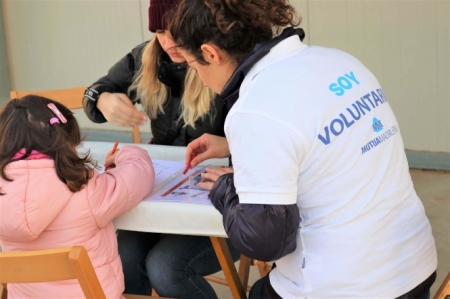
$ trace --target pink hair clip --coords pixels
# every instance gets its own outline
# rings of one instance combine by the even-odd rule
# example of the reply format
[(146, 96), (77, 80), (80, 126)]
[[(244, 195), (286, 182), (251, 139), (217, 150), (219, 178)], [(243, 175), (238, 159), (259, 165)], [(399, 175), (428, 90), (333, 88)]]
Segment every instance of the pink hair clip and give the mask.
[[(67, 123), (67, 120), (59, 110), (54, 103), (50, 103), (47, 105), (49, 108), (56, 116), (62, 123)], [(53, 121), (52, 123), (53, 117), (50, 121), (51, 124), (56, 123)]]
[(60, 123), (59, 119), (56, 117), (54, 117), (50, 119), (50, 124), (52, 125), (56, 123)]

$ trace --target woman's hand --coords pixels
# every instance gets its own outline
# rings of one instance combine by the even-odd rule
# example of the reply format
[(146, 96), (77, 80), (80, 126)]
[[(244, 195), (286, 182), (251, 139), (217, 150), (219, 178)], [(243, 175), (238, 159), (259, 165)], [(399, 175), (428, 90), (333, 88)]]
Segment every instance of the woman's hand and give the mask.
[(97, 108), (100, 110), (107, 121), (115, 125), (131, 127), (142, 125), (147, 122), (147, 116), (143, 113), (136, 110), (133, 104), (129, 98), (125, 94), (119, 93), (113, 93), (103, 92), (100, 96), (97, 102)]
[(214, 184), (220, 176), (225, 174), (232, 173), (234, 172), (232, 168), (228, 167), (221, 167), (215, 168), (207, 167), (205, 172), (201, 174), (201, 178), (205, 180), (209, 180), (210, 181), (203, 182), (199, 182), (199, 187), (206, 189), (211, 190)]
[[(186, 158), (185, 156), (187, 166), (190, 162), (191, 167), (193, 167), (204, 161), (208, 159), (215, 158), (225, 158), (231, 155), (230, 154), (228, 143), (225, 137), (222, 137), (205, 133), (200, 137), (194, 140), (187, 145)], [(197, 153), (197, 156), (190, 160), (194, 153)]]

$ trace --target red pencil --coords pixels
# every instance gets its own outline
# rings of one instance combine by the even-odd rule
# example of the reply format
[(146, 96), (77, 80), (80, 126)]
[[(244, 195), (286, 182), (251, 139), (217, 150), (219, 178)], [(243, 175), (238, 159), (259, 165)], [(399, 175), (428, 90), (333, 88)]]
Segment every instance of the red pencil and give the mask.
[(111, 151), (109, 153), (108, 151), (107, 157), (108, 157), (114, 154), (114, 153), (117, 149), (119, 142), (117, 141), (116, 140)]
[[(107, 154), (106, 158), (107, 158), (114, 154), (117, 149), (119, 143), (120, 142), (116, 141), (115, 142), (112, 149)], [(113, 164), (109, 165), (109, 166), (105, 168), (105, 171), (111, 168), (114, 168), (115, 166), (115, 164)]]
[(183, 172), (183, 175), (186, 174), (191, 167), (191, 161), (199, 154), (196, 152), (194, 152), (191, 157), (190, 161), (189, 162), (186, 166), (186, 167)]

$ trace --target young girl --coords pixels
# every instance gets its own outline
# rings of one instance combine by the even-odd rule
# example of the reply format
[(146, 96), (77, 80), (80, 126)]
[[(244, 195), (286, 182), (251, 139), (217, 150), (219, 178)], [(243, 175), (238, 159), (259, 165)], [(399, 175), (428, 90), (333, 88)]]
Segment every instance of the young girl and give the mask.
[[(112, 219), (136, 205), (152, 190), (154, 179), (154, 170), (148, 153), (137, 146), (126, 146), (112, 154), (105, 162), (105, 167), (113, 164), (117, 165), (101, 175), (95, 170), (96, 163), (90, 159), (89, 153), (79, 156), (76, 148), (81, 142), (80, 129), (71, 111), (61, 104), (43, 97), (31, 95), (9, 101), (0, 114), (0, 216), (0, 246), (4, 252), (39, 250), (78, 245), (86, 248), (107, 298), (121, 298), (124, 288), (124, 281), (121, 262), (118, 254), (116, 237)], [(58, 282), (23, 284), (8, 284), (8, 295), (12, 298), (83, 298), (84, 296), (76, 280)], [(145, 178), (145, 184), (135, 184), (141, 178)]]

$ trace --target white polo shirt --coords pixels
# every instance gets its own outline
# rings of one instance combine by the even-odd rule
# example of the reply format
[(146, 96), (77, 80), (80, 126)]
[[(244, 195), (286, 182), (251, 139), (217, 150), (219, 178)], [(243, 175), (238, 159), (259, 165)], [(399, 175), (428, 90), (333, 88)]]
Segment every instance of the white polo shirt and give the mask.
[(437, 266), (436, 250), (430, 225), (421, 202), (413, 188), (399, 127), (386, 97), (374, 75), (351, 55), (338, 50), (304, 45), (297, 36), (292, 36), (281, 42), (266, 56), (255, 65), (246, 77), (240, 89), (240, 97), (227, 116), (225, 130), (233, 160), (235, 174), (234, 179), (240, 203), (281, 205), (298, 204), (301, 219), (297, 237), (297, 250), (275, 262), (278, 266), (270, 273), (270, 281), (276, 292), (284, 298), (394, 298), (411, 290), (433, 273)]

